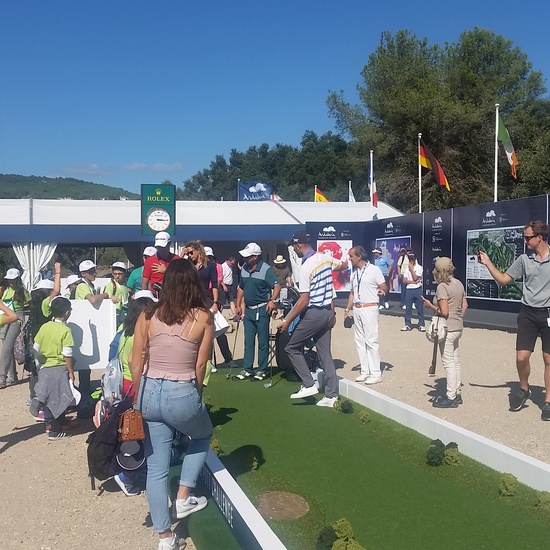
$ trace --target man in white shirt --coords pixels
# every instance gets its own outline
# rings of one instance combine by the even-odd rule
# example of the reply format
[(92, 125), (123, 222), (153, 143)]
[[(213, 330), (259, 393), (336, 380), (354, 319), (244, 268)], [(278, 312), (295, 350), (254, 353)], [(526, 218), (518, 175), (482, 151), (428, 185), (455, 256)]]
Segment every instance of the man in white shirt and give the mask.
[(222, 279), (219, 285), (220, 303), (222, 309), (226, 302), (229, 301), (230, 308), (233, 315), (233, 321), (237, 321), (238, 317), (236, 314), (235, 302), (236, 296), (236, 286), (234, 283), (234, 276), (233, 271), (235, 263), (235, 257), (229, 257), (226, 261), (222, 263)]
[(380, 268), (369, 261), (366, 251), (363, 246), (354, 246), (348, 252), (350, 260), (354, 269), (351, 276), (351, 289), (345, 311), (345, 317), (353, 315), (354, 320), (355, 340), (361, 367), (360, 375), (356, 378), (356, 382), (363, 382), (368, 385), (376, 384), (382, 381), (380, 365), (379, 342), (379, 297), (386, 295), (388, 288), (383, 274)]
[(401, 331), (412, 331), (411, 323), (413, 306), (416, 307), (418, 318), (418, 328), (421, 332), (425, 332), (425, 327), (422, 296), (422, 279), (423, 269), (421, 265), (416, 261), (416, 257), (414, 253), (408, 253), (408, 265), (404, 272), (403, 279), (403, 283), (406, 284), (406, 290), (405, 301), (406, 305), (405, 320), (405, 326), (401, 328)]

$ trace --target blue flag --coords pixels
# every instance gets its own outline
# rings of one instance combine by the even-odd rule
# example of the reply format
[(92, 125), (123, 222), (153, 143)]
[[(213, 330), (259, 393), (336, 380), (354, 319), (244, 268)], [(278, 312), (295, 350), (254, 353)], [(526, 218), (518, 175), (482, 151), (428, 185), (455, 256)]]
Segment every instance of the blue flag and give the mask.
[(261, 201), (270, 200), (272, 192), (271, 186), (269, 183), (260, 181), (253, 181), (249, 182), (238, 182), (238, 201)]

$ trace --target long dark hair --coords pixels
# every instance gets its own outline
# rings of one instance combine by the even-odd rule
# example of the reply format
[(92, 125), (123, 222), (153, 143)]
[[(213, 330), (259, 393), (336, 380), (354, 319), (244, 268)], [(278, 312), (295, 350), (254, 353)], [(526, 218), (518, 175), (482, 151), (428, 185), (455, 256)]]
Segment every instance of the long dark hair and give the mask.
[(146, 309), (146, 318), (150, 319), (155, 312), (159, 320), (169, 326), (182, 322), (189, 317), (193, 309), (199, 309), (208, 310), (198, 273), (192, 263), (185, 259), (171, 261), (165, 273), (159, 302)]
[(18, 277), (14, 279), (3, 279), (2, 284), (2, 288), (7, 289), (11, 285), (14, 289), (14, 294), (13, 301), (21, 304), (25, 304), (27, 300), (27, 297), (25, 292), (25, 288), (22, 282), (21, 277)]
[(123, 327), (124, 329), (124, 334), (127, 338), (134, 334), (135, 326), (137, 322), (139, 316), (143, 310), (154, 303), (152, 299), (147, 297), (142, 297), (130, 301), (128, 307), (127, 313), (125, 318)]

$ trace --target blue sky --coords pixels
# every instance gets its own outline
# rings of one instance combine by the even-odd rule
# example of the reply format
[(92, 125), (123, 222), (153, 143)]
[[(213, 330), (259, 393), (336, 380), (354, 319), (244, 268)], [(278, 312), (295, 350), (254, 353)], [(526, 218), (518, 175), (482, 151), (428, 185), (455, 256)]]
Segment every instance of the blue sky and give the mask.
[(456, 42), (461, 32), (482, 26), (511, 40), (525, 52), (536, 70), (549, 77), (547, 5), (540, 0), (531, 1), (527, 10), (511, 0), (449, 2), (394, 0), (378, 3), (361, 0), (271, 0), (161, 0), (92, 0), (2, 0), (0, 7), (0, 173), (76, 178), (138, 191), (142, 183), (156, 183), (168, 179), (180, 187), (182, 181), (208, 166), (218, 153), (228, 157), (232, 147), (242, 151), (253, 145), (283, 143), (298, 146), (305, 131), (335, 131), (325, 104), (329, 91), (343, 90), (347, 99), (355, 101), (361, 70), (377, 46), (382, 32), (407, 29), (433, 43)]

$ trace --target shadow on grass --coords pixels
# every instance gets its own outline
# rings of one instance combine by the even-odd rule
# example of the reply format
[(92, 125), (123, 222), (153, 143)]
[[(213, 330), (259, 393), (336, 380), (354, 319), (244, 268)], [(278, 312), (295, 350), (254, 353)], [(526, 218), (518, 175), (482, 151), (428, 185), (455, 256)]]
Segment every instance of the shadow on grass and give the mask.
[(257, 470), (265, 463), (262, 448), (256, 445), (244, 445), (232, 451), (229, 455), (223, 455), (220, 458), (227, 470), (229, 471), (233, 478), (237, 479), (239, 476), (248, 472)]
[(214, 428), (218, 426), (221, 426), (233, 420), (230, 415), (235, 414), (239, 410), (235, 408), (222, 407), (222, 408), (214, 410), (209, 412), (212, 423)]

